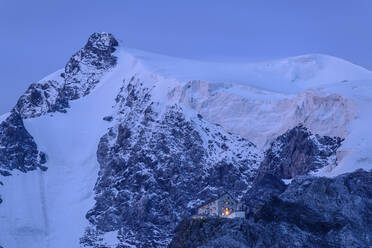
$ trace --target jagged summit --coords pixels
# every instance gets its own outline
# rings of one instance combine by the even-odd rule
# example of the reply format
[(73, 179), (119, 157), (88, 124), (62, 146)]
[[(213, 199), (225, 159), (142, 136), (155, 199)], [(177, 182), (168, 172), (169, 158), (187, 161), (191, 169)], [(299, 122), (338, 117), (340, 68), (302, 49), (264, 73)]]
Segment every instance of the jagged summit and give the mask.
[(117, 62), (117, 57), (113, 54), (116, 50), (115, 47), (119, 45), (117, 41), (111, 34), (105, 33), (93, 33), (84, 48), (79, 51), (70, 59), (65, 68), (65, 74), (63, 75), (65, 82), (63, 89), (64, 93), (69, 100), (74, 100), (86, 95), (96, 86), (104, 72), (114, 67)]
[(117, 57), (113, 54), (116, 50), (118, 42), (111, 33), (93, 33), (89, 38), (85, 46), (74, 55), (70, 59), (63, 70), (64, 72), (56, 73), (36, 83), (31, 84), (25, 93), (19, 99), (14, 109), (24, 118), (31, 118), (40, 116), (46, 113), (55, 112), (66, 112), (66, 109), (69, 108), (69, 101), (78, 99), (89, 94), (99, 82), (104, 73), (116, 66), (117, 62)]
[(86, 45), (85, 44), (85, 49), (96, 49), (102, 51), (106, 51), (110, 53), (114, 52), (116, 47), (120, 44), (118, 42), (115, 38), (111, 33), (101, 32), (95, 32), (90, 36)]

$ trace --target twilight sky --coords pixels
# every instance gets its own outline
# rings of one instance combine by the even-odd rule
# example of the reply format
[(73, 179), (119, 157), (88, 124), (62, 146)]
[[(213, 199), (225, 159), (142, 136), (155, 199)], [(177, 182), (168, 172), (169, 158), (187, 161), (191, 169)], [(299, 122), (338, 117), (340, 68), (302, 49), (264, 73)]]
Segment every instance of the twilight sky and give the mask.
[(287, 0), (241, 0), (190, 0), (186, 1), (162, 0), (151, 1), (137, 0), (65, 0), (61, 1), (41, 0), (0, 0), (0, 114), (9, 110), (14, 104), (30, 83), (34, 82), (64, 66), (73, 53), (83, 46), (91, 33), (95, 31), (104, 31), (111, 32), (127, 46), (140, 49), (174, 56), (205, 60), (222, 61), (254, 61), (313, 53), (323, 53), (343, 58), (372, 70), (372, 0), (313, 0), (309, 1)]

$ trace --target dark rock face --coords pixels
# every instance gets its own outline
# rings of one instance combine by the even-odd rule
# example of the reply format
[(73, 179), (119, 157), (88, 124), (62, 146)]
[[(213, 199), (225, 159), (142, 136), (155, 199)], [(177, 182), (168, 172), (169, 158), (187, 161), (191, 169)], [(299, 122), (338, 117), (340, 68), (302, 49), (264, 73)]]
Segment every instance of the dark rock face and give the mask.
[(181, 107), (176, 105), (166, 106), (164, 111), (157, 111), (160, 104), (151, 101), (150, 89), (146, 88), (139, 80), (134, 78), (125, 85), (117, 99), (119, 107), (119, 114), (118, 125), (112, 128), (100, 141), (97, 154), (100, 165), (99, 177), (95, 187), (96, 197), (96, 204), (86, 215), (92, 226), (88, 228), (86, 234), (81, 240), (82, 244), (88, 247), (100, 247), (99, 237), (101, 232), (118, 231), (118, 238), (136, 247), (165, 247), (170, 241), (173, 229), (178, 222), (192, 214), (196, 207), (205, 201), (227, 190), (239, 199), (249, 186), (254, 176), (254, 171), (261, 159), (259, 153), (253, 144), (248, 141), (227, 133), (220, 127), (212, 125), (197, 117), (186, 117)]
[(31, 84), (27, 90), (19, 99), (15, 107), (15, 109), (24, 119), (37, 117), (43, 114), (51, 112), (65, 112), (65, 109), (69, 107), (68, 100), (64, 96), (61, 86), (62, 83), (54, 80), (50, 80)]
[(263, 206), (270, 201), (272, 197), (277, 196), (284, 192), (287, 187), (280, 178), (272, 174), (266, 173), (267, 174), (260, 175), (256, 177), (252, 184), (252, 186), (242, 200), (248, 208), (250, 213), (255, 213)]
[(94, 33), (89, 37), (87, 44), (70, 59), (65, 68), (64, 79), (65, 77), (65, 83), (63, 89), (65, 96), (70, 100), (74, 100), (86, 95), (95, 87), (104, 73), (115, 66), (117, 62), (117, 57), (113, 55), (113, 53), (118, 45), (117, 41), (112, 34), (106, 33)]
[(257, 212), (253, 214), (250, 219), (235, 219), (231, 220), (223, 219), (187, 220), (181, 223), (176, 229), (176, 235), (169, 247), (173, 248), (188, 247), (372, 247), (372, 172), (359, 170), (352, 173), (341, 175), (335, 178), (322, 178), (306, 177), (296, 178), (279, 197), (273, 197)]
[(33, 170), (40, 168), (44, 170), (46, 169), (42, 164), (46, 162), (46, 158), (44, 153), (38, 151), (37, 146), (32, 136), (28, 133), (23, 124), (23, 121), (20, 115), (14, 111), (7, 117), (7, 119), (0, 124), (0, 165), (1, 175), (5, 176), (10, 175), (9, 171), (16, 169), (20, 171), (25, 172)]
[(242, 219), (209, 218), (207, 219), (190, 219), (182, 221), (176, 228), (175, 231), (176, 235), (168, 247), (173, 248), (181, 248), (212, 247), (219, 247), (223, 248), (236, 247), (236, 248), (247, 247), (245, 240), (245, 234), (243, 230), (248, 230), (249, 226), (248, 222)]
[(272, 142), (270, 147), (265, 154), (265, 158), (260, 167), (259, 172), (261, 175), (268, 173), (272, 174), (282, 179), (289, 179), (299, 175), (305, 175), (312, 171), (315, 171), (330, 164), (336, 165), (336, 150), (340, 147), (343, 140), (337, 136), (333, 138), (326, 136), (313, 135), (309, 130), (302, 126), (297, 126), (277, 138)]

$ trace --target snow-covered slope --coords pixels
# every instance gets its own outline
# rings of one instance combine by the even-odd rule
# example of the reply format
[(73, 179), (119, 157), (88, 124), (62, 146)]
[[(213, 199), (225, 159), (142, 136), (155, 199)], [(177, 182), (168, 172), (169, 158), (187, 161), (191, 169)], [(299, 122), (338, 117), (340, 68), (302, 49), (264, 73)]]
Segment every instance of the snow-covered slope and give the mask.
[(120, 46), (112, 35), (105, 33), (95, 33), (89, 39), (86, 45), (71, 58), (66, 67), (31, 85), (11, 112), (0, 117), (0, 183), (0, 240), (0, 245), (5, 248), (30, 247), (118, 247), (163, 247), (170, 240), (172, 228), (183, 218), (189, 216), (197, 205), (227, 190), (239, 198), (243, 197), (258, 172), (281, 169), (287, 165), (273, 160), (276, 155), (285, 157), (295, 165), (295, 169), (285, 168), (284, 178), (310, 173), (331, 176), (361, 168), (372, 169), (372, 156), (369, 151), (372, 141), (367, 135), (372, 122), (368, 111), (372, 108), (372, 72), (340, 59), (324, 55), (308, 55), (264, 63), (240, 64), (228, 64), (199, 62), (148, 53)]

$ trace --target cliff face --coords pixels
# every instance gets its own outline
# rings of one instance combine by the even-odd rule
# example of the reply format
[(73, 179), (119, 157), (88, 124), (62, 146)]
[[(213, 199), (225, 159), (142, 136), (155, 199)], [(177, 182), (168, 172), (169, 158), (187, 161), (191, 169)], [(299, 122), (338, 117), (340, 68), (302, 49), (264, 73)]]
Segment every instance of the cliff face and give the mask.
[(300, 247), (370, 247), (372, 243), (372, 221), (371, 217), (372, 209), (372, 173), (361, 170), (352, 173), (341, 175), (332, 179), (326, 178), (298, 177), (294, 180), (283, 193), (276, 196), (271, 196), (263, 206), (256, 212), (250, 214), (249, 219), (220, 219), (186, 220), (175, 229), (176, 235), (168, 247), (174, 248), (189, 247)]

